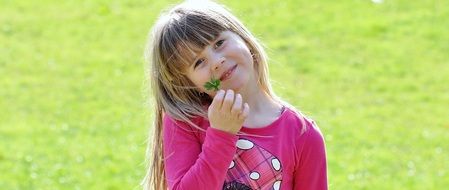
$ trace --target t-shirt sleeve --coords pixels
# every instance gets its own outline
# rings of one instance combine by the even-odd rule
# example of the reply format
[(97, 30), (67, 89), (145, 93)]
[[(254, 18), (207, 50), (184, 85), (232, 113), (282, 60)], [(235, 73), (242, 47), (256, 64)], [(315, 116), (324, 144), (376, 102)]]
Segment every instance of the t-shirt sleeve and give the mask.
[(185, 123), (176, 121), (166, 114), (163, 121), (163, 135), (164, 163), (167, 183), (170, 189), (182, 190), (187, 189), (221, 189), (225, 179), (228, 168), (232, 160), (236, 150), (236, 146), (237, 136), (226, 132), (209, 127), (206, 130), (205, 141), (202, 145), (195, 134), (199, 131)]
[(306, 120), (306, 124), (307, 130), (301, 135), (297, 141), (297, 147), (299, 147), (297, 154), (298, 159), (296, 164), (294, 180), (294, 190), (328, 190), (327, 181), (327, 168), (325, 146), (324, 139), (318, 127), (316, 126), (314, 121), (310, 121)]

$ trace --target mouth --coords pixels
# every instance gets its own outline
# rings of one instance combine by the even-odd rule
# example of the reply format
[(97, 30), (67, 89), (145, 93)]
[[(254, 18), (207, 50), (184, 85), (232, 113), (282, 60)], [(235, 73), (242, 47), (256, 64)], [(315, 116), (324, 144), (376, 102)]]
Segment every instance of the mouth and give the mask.
[(221, 81), (223, 81), (229, 79), (231, 75), (235, 70), (237, 67), (237, 65), (235, 65), (229, 69), (224, 73), (223, 73), (219, 79)]

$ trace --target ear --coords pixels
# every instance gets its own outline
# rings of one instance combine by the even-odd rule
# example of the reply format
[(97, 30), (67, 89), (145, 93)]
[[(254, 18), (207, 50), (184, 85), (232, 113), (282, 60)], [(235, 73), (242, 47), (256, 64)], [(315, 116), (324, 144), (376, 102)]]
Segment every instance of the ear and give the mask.
[(251, 49), (250, 51), (254, 64), (257, 64), (258, 62), (258, 60), (256, 55)]

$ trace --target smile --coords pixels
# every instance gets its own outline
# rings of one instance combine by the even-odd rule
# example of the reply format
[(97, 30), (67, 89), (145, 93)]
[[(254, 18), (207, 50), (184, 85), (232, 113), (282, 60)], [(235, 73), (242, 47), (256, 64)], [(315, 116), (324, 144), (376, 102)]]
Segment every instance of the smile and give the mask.
[(230, 77), (233, 73), (237, 67), (237, 65), (234, 66), (227, 71), (220, 77), (220, 81), (223, 81), (229, 79)]

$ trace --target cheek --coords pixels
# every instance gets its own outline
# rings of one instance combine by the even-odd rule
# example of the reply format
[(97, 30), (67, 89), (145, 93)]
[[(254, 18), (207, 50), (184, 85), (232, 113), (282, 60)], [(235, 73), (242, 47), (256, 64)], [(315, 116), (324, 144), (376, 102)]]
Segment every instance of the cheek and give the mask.
[(244, 62), (245, 64), (248, 68), (250, 68), (254, 66), (254, 61), (252, 56), (250, 52), (248, 51), (244, 51), (247, 49), (242, 49), (240, 52), (240, 56), (242, 60), (243, 64)]
[(208, 72), (200, 71), (196, 71), (192, 73), (190, 73), (187, 75), (188, 77), (192, 82), (198, 89), (200, 92), (204, 92), (205, 90), (204, 85), (208, 80), (209, 82), (210, 77), (210, 73)]
[(246, 44), (242, 42), (242, 44), (241, 42), (237, 48), (235, 48), (235, 52), (238, 52), (243, 59), (245, 59), (245, 61), (248, 61), (252, 63), (253, 59), (250, 51), (246, 45)]

